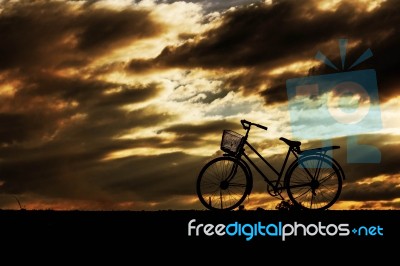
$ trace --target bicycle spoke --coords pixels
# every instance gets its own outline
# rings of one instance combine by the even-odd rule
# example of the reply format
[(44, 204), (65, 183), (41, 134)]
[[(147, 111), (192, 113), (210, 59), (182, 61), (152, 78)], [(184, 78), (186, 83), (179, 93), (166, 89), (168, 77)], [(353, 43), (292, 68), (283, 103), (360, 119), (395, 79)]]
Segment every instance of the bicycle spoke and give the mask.
[(197, 182), (197, 193), (199, 198), (203, 205), (210, 209), (232, 209), (240, 205), (241, 202), (245, 199), (248, 188), (249, 177), (245, 168), (242, 164), (237, 162), (236, 159), (231, 158), (219, 157), (209, 162), (202, 170), (199, 175)]
[(289, 188), (293, 189), (294, 188), (309, 187), (311, 186), (311, 183), (298, 182), (294, 184), (289, 186)]
[(306, 167), (302, 162), (301, 164), (303, 168), (302, 168), (304, 172), (309, 179), (309, 180), (313, 180), (314, 176), (313, 178), (314, 175), (310, 173), (309, 169), (310, 170), (308, 167)]
[[(292, 168), (285, 178), (285, 184), (290, 200), (301, 207), (307, 209), (327, 209), (337, 200), (341, 191), (342, 180), (341, 179), (341, 174), (338, 169), (328, 157), (324, 157), (320, 155), (311, 155), (306, 157), (301, 158), (296, 166)], [(307, 185), (309, 189), (305, 189)]]
[(233, 195), (232, 194), (228, 189), (228, 193), (230, 201), (231, 202), (236, 202), (237, 200), (237, 196)]
[(229, 183), (229, 186), (232, 187), (246, 187), (246, 184), (234, 183)]
[(332, 172), (332, 173), (325, 177), (320, 180), (320, 183), (324, 183), (325, 182), (335, 174), (335, 172)]
[(329, 197), (325, 196), (325, 194), (323, 190), (321, 190), (319, 194), (322, 199), (329, 199)]
[(296, 199), (301, 197), (307, 193), (312, 189), (310, 188), (308, 189), (303, 193), (301, 194), (294, 198), (296, 198)]
[[(332, 188), (326, 187), (328, 186), (322, 186), (326, 188), (327, 191), (328, 189), (328, 193), (329, 192), (335, 193), (336, 191), (336, 187)], [(320, 189), (321, 193), (323, 191), (326, 191), (324, 190)]]
[(220, 189), (220, 197), (221, 209), (223, 209), (223, 205), (222, 196), (222, 192)]
[[(237, 133), (225, 129), (221, 143), (221, 148), (231, 156), (222, 156), (214, 159), (207, 163), (201, 170), (197, 180), (197, 194), (202, 204), (209, 209), (231, 210), (239, 206), (250, 192), (252, 187), (252, 176), (248, 169), (248, 167), (241, 159), (242, 155), (266, 178), (258, 168), (245, 153), (239, 154), (235, 153), (238, 147), (232, 146), (232, 143), (238, 142), (240, 146), (246, 144), (251, 146), (248, 142), (243, 142), (246, 138), (249, 131), (247, 131), (246, 137)], [(341, 192), (342, 186), (343, 171), (339, 164), (332, 158), (322, 151), (326, 149), (322, 149), (315, 153), (297, 157), (292, 167), (289, 168), (282, 183), (282, 190), (286, 189), (290, 200), (297, 206), (304, 209), (326, 209), (333, 205), (337, 200)], [(243, 119), (242, 123), (246, 130), (250, 130), (250, 125), (247, 129)], [(281, 139), (290, 145), (291, 141)], [(256, 124), (252, 124), (259, 127), (263, 127)], [(266, 160), (263, 161), (270, 166)], [(233, 158), (233, 153), (237, 156)], [(278, 188), (274, 186), (274, 191)]]

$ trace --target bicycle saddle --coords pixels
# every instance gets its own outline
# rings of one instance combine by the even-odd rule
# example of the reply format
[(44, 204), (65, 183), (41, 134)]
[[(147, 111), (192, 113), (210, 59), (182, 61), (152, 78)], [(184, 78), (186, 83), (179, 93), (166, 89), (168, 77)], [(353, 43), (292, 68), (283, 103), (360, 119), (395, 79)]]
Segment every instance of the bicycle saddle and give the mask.
[(285, 138), (281, 137), (280, 140), (286, 143), (288, 146), (293, 147), (300, 147), (301, 143), (300, 141), (292, 141)]

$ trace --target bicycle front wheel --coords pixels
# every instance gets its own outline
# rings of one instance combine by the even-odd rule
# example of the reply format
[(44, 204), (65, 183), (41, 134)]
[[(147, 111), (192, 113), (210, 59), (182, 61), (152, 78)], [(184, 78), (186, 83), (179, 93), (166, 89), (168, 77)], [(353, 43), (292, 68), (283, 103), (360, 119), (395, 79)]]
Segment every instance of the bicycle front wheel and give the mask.
[(332, 206), (338, 200), (342, 187), (342, 175), (335, 163), (326, 156), (316, 155), (312, 155), (299, 158), (289, 170), (285, 178), (285, 185), (289, 197), (295, 206), (302, 208), (300, 209), (321, 210), (325, 210)]
[(197, 180), (196, 190), (200, 201), (207, 209), (214, 210), (232, 210), (239, 206), (250, 192), (252, 187), (252, 180), (245, 166), (238, 159), (230, 157), (218, 157), (207, 163), (201, 170)]

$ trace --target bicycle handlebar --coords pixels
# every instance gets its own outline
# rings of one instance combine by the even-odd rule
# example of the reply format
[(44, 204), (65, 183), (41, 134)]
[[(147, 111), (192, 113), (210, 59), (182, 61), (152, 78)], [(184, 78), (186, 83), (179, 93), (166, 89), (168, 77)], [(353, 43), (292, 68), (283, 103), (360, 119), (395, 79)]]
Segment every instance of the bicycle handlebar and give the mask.
[(250, 121), (245, 120), (241, 120), (241, 123), (242, 125), (245, 130), (249, 129), (250, 126), (253, 125), (260, 128), (264, 130), (268, 130), (268, 127), (258, 124), (250, 122)]

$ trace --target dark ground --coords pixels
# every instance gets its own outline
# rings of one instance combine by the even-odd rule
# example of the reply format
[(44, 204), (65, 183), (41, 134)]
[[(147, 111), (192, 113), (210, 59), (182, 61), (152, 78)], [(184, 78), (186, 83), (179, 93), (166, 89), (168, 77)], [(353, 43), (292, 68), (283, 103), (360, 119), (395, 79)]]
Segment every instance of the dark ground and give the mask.
[[(369, 211), (365, 210), (353, 211), (330, 211), (318, 212), (296, 211), (239, 211), (223, 212), (201, 211), (22, 211), (9, 211), (1, 210), (0, 215), (0, 226), (3, 232), (0, 237), (1, 243), (15, 250), (23, 248), (38, 248), (43, 252), (55, 251), (76, 254), (80, 252), (87, 254), (90, 250), (94, 250), (93, 256), (97, 257), (109, 254), (111, 250), (115, 250), (122, 255), (132, 259), (145, 253), (151, 258), (154, 250), (155, 260), (160, 251), (172, 255), (178, 256), (187, 252), (205, 255), (218, 254), (231, 257), (250, 254), (263, 257), (267, 260), (279, 251), (290, 257), (291, 252), (305, 250), (304, 255), (326, 254), (332, 259), (346, 253), (370, 255), (377, 254), (378, 250), (385, 250), (387, 255), (395, 255), (390, 250), (399, 245), (398, 240), (400, 236), (400, 211)], [(378, 227), (382, 228), (380, 235), (372, 229), (372, 235), (366, 235), (364, 230), (360, 235), (351, 232), (348, 236), (305, 236), (300, 233), (296, 236), (288, 236), (284, 242), (281, 236), (255, 236), (247, 242), (246, 236), (204, 236), (188, 236), (188, 224), (192, 219), (196, 219), (192, 226), (200, 224), (229, 224), (237, 222), (241, 224), (256, 224), (260, 221), (262, 225), (272, 224), (289, 224), (300, 223), (306, 226), (320, 223), (325, 226), (333, 224), (329, 230), (334, 231), (334, 225), (347, 224), (349, 230), (363, 226), (367, 228)], [(196, 234), (194, 229), (191, 234)]]

